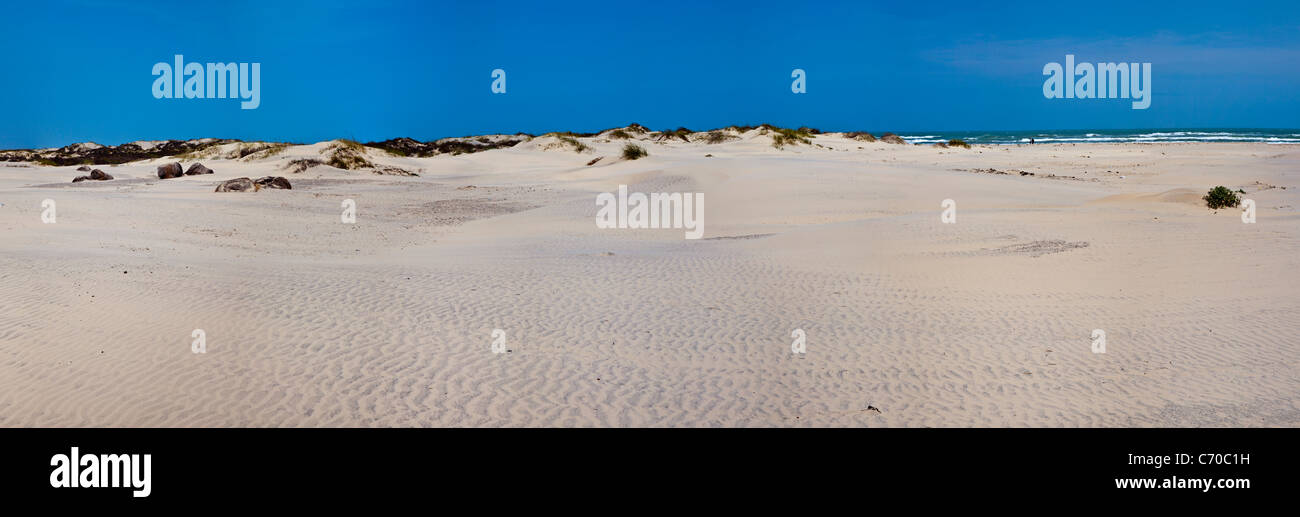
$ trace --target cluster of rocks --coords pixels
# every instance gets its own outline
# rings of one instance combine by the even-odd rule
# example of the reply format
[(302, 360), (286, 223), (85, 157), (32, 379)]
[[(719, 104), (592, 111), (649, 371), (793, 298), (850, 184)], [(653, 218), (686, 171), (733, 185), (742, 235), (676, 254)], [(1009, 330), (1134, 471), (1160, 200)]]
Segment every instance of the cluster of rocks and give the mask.
[(82, 166), (77, 169), (77, 171), (82, 172), (90, 171), (88, 175), (84, 175), (78, 176), (71, 181), (74, 183), (90, 180), (101, 181), (112, 180), (114, 177), (106, 173), (99, 169), (92, 169), (87, 166)]
[(215, 192), (232, 192), (255, 191), (262, 189), (293, 189), (290, 183), (285, 177), (270, 176), (267, 176), (254, 180), (247, 177), (236, 178), (223, 182), (216, 187)]
[(187, 176), (208, 174), (212, 174), (215, 172), (199, 163), (195, 163), (190, 166), (188, 170), (184, 170), (179, 162), (174, 163), (158, 166), (157, 170), (157, 174), (160, 179), (167, 179)]

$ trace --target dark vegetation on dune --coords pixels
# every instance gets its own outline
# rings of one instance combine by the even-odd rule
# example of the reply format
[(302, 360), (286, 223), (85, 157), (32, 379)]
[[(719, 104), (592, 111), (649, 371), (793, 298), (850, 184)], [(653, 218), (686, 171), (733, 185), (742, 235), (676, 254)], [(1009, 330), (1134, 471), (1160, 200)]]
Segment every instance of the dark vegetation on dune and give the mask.
[(707, 144), (717, 144), (732, 140), (736, 140), (740, 137), (731, 134), (725, 130), (713, 130), (703, 133), (702, 137), (698, 138), (697, 141), (702, 141)]
[(908, 144), (904, 139), (892, 132), (887, 132), (882, 135), (879, 140), (886, 143), (897, 144)]
[(589, 138), (601, 136), (603, 134), (608, 133), (607, 137), (614, 139), (624, 139), (647, 134), (652, 132), (648, 128), (637, 123), (631, 123), (625, 127), (609, 128), (593, 132), (580, 132), (566, 131), (549, 134), (560, 134), (571, 137)]
[(636, 123), (633, 123), (625, 127), (608, 129), (600, 132), (598, 134), (606, 134), (609, 139), (630, 139), (634, 137), (646, 134), (650, 132), (646, 127)]
[(152, 159), (195, 152), (209, 147), (240, 141), (227, 139), (222, 140), (196, 141), (168, 140), (148, 149), (134, 143), (90, 149), (79, 144), (75, 144), (56, 149), (44, 150), (18, 150), (0, 151), (0, 161), (11, 162), (23, 161), (52, 166), (119, 164), (141, 160)]
[[(147, 149), (135, 143), (98, 147), (76, 144), (54, 149), (0, 150), (0, 162), (28, 162), (50, 166), (117, 164), (168, 157), (254, 160), (274, 156), (292, 144), (269, 142), (246, 143), (236, 139), (203, 139), (199, 140), (167, 140)], [(412, 157), (427, 157), (441, 155), (458, 155), (512, 147), (536, 136), (522, 132), (511, 135), (490, 135), (461, 137), (424, 141), (403, 137), (361, 144), (350, 140), (338, 140), (321, 160), (301, 159), (291, 161), (287, 168), (298, 171), (320, 164), (351, 170), (377, 167), (366, 158), (365, 149), (378, 149), (395, 156)], [(756, 130), (771, 137), (773, 147), (780, 148), (791, 145), (811, 144), (813, 136), (824, 133), (818, 129), (804, 126), (796, 129), (784, 128), (770, 124), (750, 125), (735, 125), (699, 132), (683, 127), (653, 131), (640, 124), (633, 123), (626, 126), (587, 133), (569, 132), (547, 132), (580, 153), (590, 149), (580, 138), (602, 137), (611, 140), (628, 140), (644, 138), (659, 142), (683, 141), (717, 144), (735, 140), (748, 131)], [(854, 131), (843, 134), (846, 138), (868, 142), (881, 141), (889, 143), (906, 144), (904, 140), (893, 133), (884, 133), (879, 139), (870, 133)], [(953, 139), (942, 146), (970, 147), (964, 141)], [(240, 145), (219, 150), (210, 148), (232, 143)]]
[(323, 161), (316, 159), (296, 159), (289, 162), (284, 168), (293, 173), (301, 173), (315, 166), (326, 165)]
[(686, 142), (690, 142), (690, 135), (695, 132), (687, 128), (683, 127), (679, 127), (676, 129), (667, 129), (660, 131), (656, 140), (663, 141), (679, 139)]
[[(935, 147), (941, 148), (960, 147), (970, 149), (970, 145), (964, 141), (960, 139), (952, 139), (947, 142), (936, 142), (932, 144), (934, 148)], [(916, 145), (921, 145), (921, 143), (917, 143)]]
[(406, 137), (391, 139), (379, 142), (372, 142), (364, 144), (365, 146), (380, 149), (399, 156), (424, 157), (446, 154), (457, 155), (511, 147), (528, 140), (533, 136), (523, 133), (519, 133), (509, 137), (496, 139), (485, 136), (454, 138), (447, 138), (431, 141), (422, 142)]

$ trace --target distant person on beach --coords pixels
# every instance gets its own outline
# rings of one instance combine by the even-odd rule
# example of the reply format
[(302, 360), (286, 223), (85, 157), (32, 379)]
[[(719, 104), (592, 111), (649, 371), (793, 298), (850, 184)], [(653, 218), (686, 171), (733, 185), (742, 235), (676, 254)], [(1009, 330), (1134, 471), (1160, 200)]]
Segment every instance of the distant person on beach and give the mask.
[(1033, 139), (1032, 136), (1030, 139), (1030, 143), (1033, 144), (1035, 143), (1034, 137)]

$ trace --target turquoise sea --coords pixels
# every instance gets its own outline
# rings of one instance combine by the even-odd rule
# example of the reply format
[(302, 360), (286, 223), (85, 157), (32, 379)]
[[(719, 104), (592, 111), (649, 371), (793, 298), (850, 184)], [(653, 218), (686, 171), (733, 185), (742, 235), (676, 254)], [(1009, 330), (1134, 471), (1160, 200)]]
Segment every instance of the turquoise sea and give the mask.
[(1140, 129), (1136, 130), (1032, 130), (1010, 131), (935, 131), (898, 133), (910, 143), (924, 143), (945, 142), (951, 139), (960, 139), (972, 144), (1029, 144), (1031, 140), (1035, 143), (1114, 143), (1137, 142), (1153, 143), (1174, 142), (1260, 142), (1276, 144), (1300, 144), (1300, 129)]

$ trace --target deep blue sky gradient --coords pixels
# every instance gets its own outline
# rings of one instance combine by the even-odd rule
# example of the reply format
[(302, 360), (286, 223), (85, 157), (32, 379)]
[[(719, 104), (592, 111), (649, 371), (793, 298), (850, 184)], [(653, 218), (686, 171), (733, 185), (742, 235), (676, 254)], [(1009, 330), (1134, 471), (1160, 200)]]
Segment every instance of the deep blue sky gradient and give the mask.
[[(112, 145), (134, 140), (211, 137), (306, 142), (342, 137), (368, 141), (407, 135), (419, 139), (501, 132), (589, 131), (638, 122), (655, 129), (684, 126), (696, 129), (761, 122), (835, 130), (905, 131), (940, 130), (1182, 128), (1294, 128), (1300, 126), (1300, 1), (1219, 2), (767, 2), (763, 1), (557, 2), (232, 1), (208, 3), (44, 0), (7, 6), (0, 44), (4, 66), (0, 92), (0, 148), (53, 147), (86, 140)], [(1132, 110), (1124, 100), (1048, 100), (1041, 95), (1043, 64), (1063, 61), (1067, 52), (1081, 60), (1153, 62), (1154, 92), (1150, 110)], [(152, 65), (180, 53), (190, 62), (262, 62), (261, 108), (242, 111), (235, 100), (159, 100), (151, 97)], [(808, 72), (808, 94), (790, 94), (790, 71), (798, 67)], [(493, 95), (489, 88), (494, 67), (508, 71), (508, 94)]]

